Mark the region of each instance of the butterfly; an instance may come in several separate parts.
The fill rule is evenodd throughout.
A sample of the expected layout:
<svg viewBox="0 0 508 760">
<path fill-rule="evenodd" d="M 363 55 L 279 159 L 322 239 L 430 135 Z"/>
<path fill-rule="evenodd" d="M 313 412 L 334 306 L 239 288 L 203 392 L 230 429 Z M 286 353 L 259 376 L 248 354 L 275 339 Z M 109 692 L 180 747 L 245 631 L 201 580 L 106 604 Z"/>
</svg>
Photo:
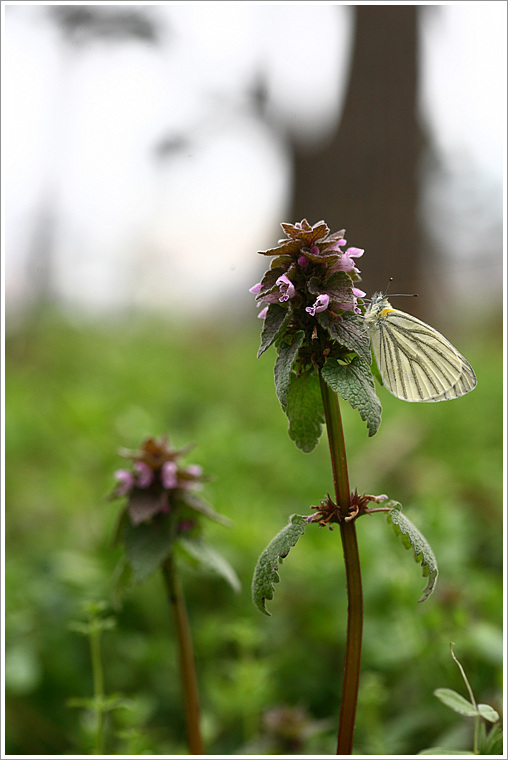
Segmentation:
<svg viewBox="0 0 508 760">
<path fill-rule="evenodd" d="M 380 374 L 387 389 L 397 398 L 411 402 L 435 402 L 457 398 L 473 390 L 477 383 L 475 374 L 470 364 L 448 340 L 432 327 L 415 317 L 392 307 L 384 294 L 377 292 L 373 297 L 365 312 L 364 319 Z"/>
</svg>

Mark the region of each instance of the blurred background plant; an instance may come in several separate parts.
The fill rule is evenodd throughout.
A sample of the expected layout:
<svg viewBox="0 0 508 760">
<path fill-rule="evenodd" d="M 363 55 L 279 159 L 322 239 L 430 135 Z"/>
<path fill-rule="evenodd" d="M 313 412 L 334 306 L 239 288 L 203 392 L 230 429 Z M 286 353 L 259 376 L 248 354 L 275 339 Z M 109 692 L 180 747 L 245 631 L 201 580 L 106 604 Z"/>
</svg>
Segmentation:
<svg viewBox="0 0 508 760">
<path fill-rule="evenodd" d="M 202 495 L 235 524 L 230 531 L 211 524 L 208 538 L 239 573 L 243 591 L 235 596 L 212 572 L 206 580 L 189 566 L 183 577 L 198 658 L 205 742 L 214 754 L 279 751 L 319 755 L 334 746 L 335 726 L 325 723 L 340 695 L 344 581 L 328 535 L 315 530 L 287 560 L 269 619 L 257 614 L 250 599 L 250 580 L 258 554 L 291 513 L 303 513 L 325 496 L 322 483 L 332 482 L 325 443 L 307 457 L 287 443 L 286 421 L 275 398 L 271 363 L 256 361 L 260 326 L 248 290 L 265 266 L 255 252 L 274 243 L 280 222 L 322 218 L 364 245 L 373 268 L 364 266 L 362 287 L 370 295 L 394 276 L 398 292 L 419 292 L 413 312 L 446 334 L 476 369 L 479 385 L 464 403 L 404 406 L 382 390 L 383 425 L 373 441 L 346 404 L 343 411 L 351 479 L 373 493 L 396 493 L 410 519 L 425 532 L 439 562 L 440 576 L 434 597 L 420 607 L 421 575 L 380 519 L 363 521 L 359 538 L 365 586 L 366 628 L 355 753 L 412 755 L 427 746 L 470 747 L 472 726 L 460 726 L 432 694 L 443 683 L 460 692 L 461 678 L 446 649 L 455 640 L 475 696 L 502 714 L 502 326 L 500 289 L 502 261 L 502 152 L 506 10 L 504 3 L 473 3 L 457 6 L 251 6 L 190 3 L 182 6 L 6 6 L 6 273 L 5 620 L 6 750 L 14 754 L 87 753 L 90 733 L 80 728 L 80 711 L 64 709 L 68 699 L 91 696 L 88 642 L 67 630 L 85 599 L 110 599 L 120 550 L 112 544 L 118 511 L 108 500 L 119 441 L 134 448 L 143 436 L 170 431 L 176 446 L 196 441 L 203 470 L 215 473 Z M 121 693 L 135 707 L 115 712 L 126 754 L 185 754 L 179 683 L 160 578 L 153 576 L 116 608 L 117 629 L 102 641 L 109 693 Z M 312 55 L 289 54 L 295 39 L 304 39 Z"/>
</svg>

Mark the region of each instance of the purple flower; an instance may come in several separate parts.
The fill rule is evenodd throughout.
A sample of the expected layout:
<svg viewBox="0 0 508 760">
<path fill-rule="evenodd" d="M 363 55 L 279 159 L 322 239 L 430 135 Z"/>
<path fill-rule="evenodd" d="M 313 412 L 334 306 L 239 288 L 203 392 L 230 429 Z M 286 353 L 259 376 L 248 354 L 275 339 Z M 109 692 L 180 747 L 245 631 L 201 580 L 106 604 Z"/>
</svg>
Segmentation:
<svg viewBox="0 0 508 760">
<path fill-rule="evenodd" d="M 359 270 L 356 268 L 352 259 L 360 257 L 364 254 L 364 249 L 360 249 L 355 247 L 350 247 L 344 252 L 342 256 L 332 267 L 332 271 L 342 271 L 347 272 L 354 271 L 359 274 Z M 338 241 L 344 243 L 347 241 Z"/>
<path fill-rule="evenodd" d="M 260 291 L 262 286 L 261 283 L 257 283 L 257 284 L 250 288 L 249 291 L 250 292 L 254 294 L 258 294 Z"/>
<path fill-rule="evenodd" d="M 335 251 L 342 254 L 344 253 L 339 249 L 347 244 L 347 240 L 343 238 L 339 238 L 338 240 L 334 240 L 331 242 L 327 243 L 325 249 L 324 247 L 325 252 Z"/>
<path fill-rule="evenodd" d="M 176 488 L 178 484 L 177 475 L 177 464 L 173 461 L 167 461 L 162 465 L 161 472 L 161 480 L 162 484 L 165 489 L 171 489 Z"/>
<path fill-rule="evenodd" d="M 326 310 L 328 306 L 330 299 L 327 294 L 320 294 L 317 298 L 312 307 L 306 307 L 306 311 L 313 316 L 317 314 Z"/>
<path fill-rule="evenodd" d="M 339 308 L 345 311 L 353 310 L 357 313 L 361 313 L 360 309 L 357 306 L 357 298 L 362 298 L 367 294 L 358 288 L 354 287 L 352 289 L 353 298 L 351 302 L 342 302 L 338 304 Z"/>
<path fill-rule="evenodd" d="M 115 491 L 115 495 L 119 497 L 128 494 L 135 484 L 135 479 L 133 474 L 129 470 L 123 469 L 115 472 L 114 475 L 115 479 L 118 481 L 118 485 Z"/>
<path fill-rule="evenodd" d="M 298 259 L 298 265 L 303 269 L 307 269 L 309 265 L 309 261 L 308 259 L 305 255 L 301 255 Z"/>
<path fill-rule="evenodd" d="M 281 295 L 278 300 L 281 302 L 285 302 L 294 297 L 296 291 L 293 284 L 286 275 L 282 275 L 276 280 L 276 284 L 279 288 Z"/>
<path fill-rule="evenodd" d="M 201 466 L 197 465 L 189 465 L 186 470 L 187 474 L 194 478 L 198 478 L 202 476 L 203 471 Z"/>
<path fill-rule="evenodd" d="M 148 488 L 152 482 L 153 478 L 153 470 L 146 462 L 142 461 L 138 461 L 134 463 L 133 468 L 137 474 L 136 485 L 140 488 Z"/>
<path fill-rule="evenodd" d="M 264 319 L 266 316 L 268 310 L 268 306 L 267 306 L 261 310 L 258 315 L 258 319 Z"/>
</svg>

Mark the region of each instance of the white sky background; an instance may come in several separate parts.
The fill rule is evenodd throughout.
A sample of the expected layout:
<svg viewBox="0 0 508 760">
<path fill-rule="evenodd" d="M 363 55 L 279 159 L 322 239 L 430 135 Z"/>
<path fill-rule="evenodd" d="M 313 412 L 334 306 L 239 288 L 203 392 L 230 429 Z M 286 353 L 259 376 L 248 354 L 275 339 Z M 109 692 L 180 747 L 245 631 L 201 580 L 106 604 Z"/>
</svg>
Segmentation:
<svg viewBox="0 0 508 760">
<path fill-rule="evenodd" d="M 168 38 L 161 46 L 137 42 L 91 41 L 82 46 L 69 45 L 48 19 L 46 5 L 4 4 L 3 127 L 3 168 L 7 307 L 12 310 L 29 304 L 33 282 L 46 274 L 33 252 L 40 239 L 41 211 L 52 215 L 52 280 L 56 299 L 78 312 L 96 313 L 130 307 L 164 307 L 184 315 L 221 310 L 224 303 L 248 304 L 247 288 L 256 281 L 260 266 L 256 251 L 273 244 L 279 236 L 279 222 L 287 220 L 291 166 L 283 136 L 289 132 L 313 145 L 333 128 L 341 106 L 351 50 L 351 8 L 318 3 L 286 4 L 192 2 L 146 7 Z M 506 134 L 506 3 L 485 1 L 427 7 L 422 33 L 421 100 L 424 118 L 448 171 L 444 181 L 427 183 L 423 206 L 438 246 L 449 257 L 450 271 L 461 261 L 462 278 L 452 278 L 456 288 L 474 282 L 478 293 L 497 296 L 500 281 L 503 165 Z M 280 128 L 276 133 L 247 105 L 246 92 L 264 73 L 270 115 Z M 182 149 L 156 162 L 153 148 L 163 138 L 182 142 Z"/>
</svg>

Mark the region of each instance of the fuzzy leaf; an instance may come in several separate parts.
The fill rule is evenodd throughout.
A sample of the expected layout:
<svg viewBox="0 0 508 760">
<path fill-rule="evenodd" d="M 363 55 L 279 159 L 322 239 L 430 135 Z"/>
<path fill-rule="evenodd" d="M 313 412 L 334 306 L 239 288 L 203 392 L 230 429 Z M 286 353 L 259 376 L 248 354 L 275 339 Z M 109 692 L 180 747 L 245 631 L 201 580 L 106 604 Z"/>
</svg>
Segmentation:
<svg viewBox="0 0 508 760">
<path fill-rule="evenodd" d="M 290 381 L 291 371 L 296 355 L 303 342 L 304 336 L 304 331 L 298 331 L 293 337 L 293 342 L 290 344 L 285 341 L 281 342 L 276 362 L 274 368 L 274 376 L 277 396 L 283 408 L 286 406 L 286 401 L 287 393 Z"/>
<path fill-rule="evenodd" d="M 261 288 L 255 299 L 260 300 L 269 293 L 277 288 L 276 283 L 277 279 L 282 275 L 286 273 L 286 269 L 282 267 L 272 267 L 265 272 L 261 281 Z"/>
<path fill-rule="evenodd" d="M 259 557 L 254 573 L 252 585 L 252 595 L 255 606 L 266 615 L 272 615 L 266 608 L 266 601 L 274 598 L 274 584 L 280 581 L 277 570 L 279 565 L 288 554 L 290 550 L 296 543 L 307 527 L 306 519 L 299 515 L 292 515 L 289 522 L 272 540 Z"/>
<path fill-rule="evenodd" d="M 393 527 L 395 533 L 401 537 L 403 545 L 407 548 L 412 548 L 415 561 L 420 563 L 422 567 L 422 576 L 428 578 L 426 586 L 421 597 L 418 601 L 423 602 L 429 597 L 434 590 L 437 581 L 438 573 L 438 569 L 436 560 L 431 548 L 422 534 L 402 512 L 401 504 L 393 501 L 387 503 L 387 506 L 393 507 L 387 515 L 387 520 Z"/>
<path fill-rule="evenodd" d="M 133 570 L 135 579 L 139 582 L 143 581 L 157 569 L 169 555 L 172 549 L 174 538 L 175 522 L 170 515 L 161 514 L 156 516 L 152 521 L 134 526 L 130 521 L 127 522 L 124 535 L 124 542 L 127 558 Z"/>
<path fill-rule="evenodd" d="M 290 312 L 288 309 L 283 307 L 278 304 L 269 304 L 267 313 L 264 322 L 261 337 L 261 344 L 257 354 L 258 358 L 264 353 L 274 341 L 279 333 L 285 322 L 289 318 Z"/>
<path fill-rule="evenodd" d="M 329 295 L 331 300 L 341 303 L 353 305 L 354 301 L 353 296 L 351 278 L 344 272 L 339 271 L 333 273 L 324 281 L 319 277 L 311 277 L 307 284 L 309 292 L 316 294 L 325 293 Z"/>
<path fill-rule="evenodd" d="M 318 375 L 313 371 L 299 376 L 291 373 L 287 394 L 287 404 L 285 410 L 289 420 L 289 436 L 295 442 L 296 446 L 307 453 L 313 450 L 319 441 L 324 421 L 322 400 Z"/>
<path fill-rule="evenodd" d="M 282 240 L 276 247 L 262 251 L 258 251 L 258 254 L 269 256 L 279 256 L 295 254 L 299 251 L 302 245 L 301 241 L 297 240 Z"/>
<path fill-rule="evenodd" d="M 474 717 L 478 715 L 478 711 L 473 704 L 455 691 L 448 688 L 437 688 L 433 693 L 441 702 L 459 714 L 470 717 Z"/>
<path fill-rule="evenodd" d="M 163 508 L 167 506 L 168 499 L 166 491 L 161 492 L 150 489 L 133 488 L 128 498 L 127 511 L 131 521 L 136 525 L 147 522 L 160 512 Z"/>
<path fill-rule="evenodd" d="M 328 312 L 324 311 L 317 316 L 318 321 L 324 329 L 326 329 L 332 339 L 361 356 L 369 365 L 371 362 L 371 349 L 370 340 L 361 321 L 354 315 L 344 315 L 341 319 L 335 320 L 330 316 Z"/>
<path fill-rule="evenodd" d="M 195 539 L 184 537 L 180 537 L 177 544 L 179 548 L 183 549 L 184 553 L 199 565 L 216 573 L 226 581 L 235 592 L 239 592 L 241 588 L 240 581 L 235 571 L 228 561 L 210 545 L 200 539 Z"/>
<path fill-rule="evenodd" d="M 362 419 L 367 422 L 369 436 L 373 436 L 377 431 L 381 422 L 382 407 L 374 388 L 374 383 L 369 365 L 359 356 L 355 356 L 349 364 L 345 365 L 340 363 L 335 359 L 329 358 L 321 370 L 321 375 L 330 388 L 341 395 L 353 408 L 358 410 Z"/>
<path fill-rule="evenodd" d="M 309 249 L 316 242 L 326 237 L 330 231 L 325 222 L 321 220 L 312 227 L 305 218 L 298 226 L 288 223 L 281 223 L 282 228 L 288 237 L 295 239 L 304 241 Z"/>
</svg>

